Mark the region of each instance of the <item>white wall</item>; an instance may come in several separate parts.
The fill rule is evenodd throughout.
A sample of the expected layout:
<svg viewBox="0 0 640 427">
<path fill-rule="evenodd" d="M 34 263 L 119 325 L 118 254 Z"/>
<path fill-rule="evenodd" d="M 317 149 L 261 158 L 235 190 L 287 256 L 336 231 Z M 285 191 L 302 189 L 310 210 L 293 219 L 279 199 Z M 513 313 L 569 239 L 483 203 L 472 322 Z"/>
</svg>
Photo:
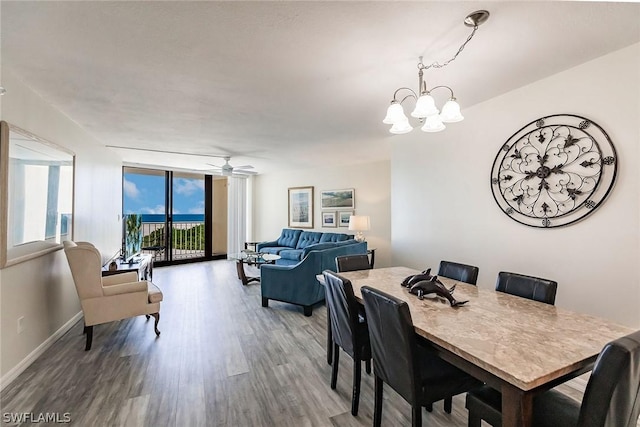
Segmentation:
<svg viewBox="0 0 640 427">
<path fill-rule="evenodd" d="M 8 91 L 2 98 L 2 119 L 32 133 L 71 150 L 76 154 L 74 209 L 74 239 L 94 242 L 106 258 L 112 256 L 120 248 L 121 225 L 119 217 L 121 210 L 121 160 L 75 123 L 47 103 L 5 68 L 2 72 L 2 84 Z M 60 251 L 0 270 L 0 374 L 4 380 L 9 372 L 81 310 L 64 252 Z M 17 335 L 17 318 L 25 316 L 25 331 Z"/>
<path fill-rule="evenodd" d="M 280 234 L 282 228 L 286 228 L 288 223 L 288 187 L 314 186 L 314 230 L 325 232 L 341 232 L 350 233 L 347 228 L 321 228 L 320 191 L 355 188 L 355 214 L 360 215 L 370 215 L 371 231 L 364 232 L 369 248 L 376 248 L 376 267 L 390 266 L 390 165 L 388 161 L 351 165 L 349 166 L 320 168 L 301 171 L 292 171 L 259 175 L 254 178 L 252 224 L 253 235 L 249 236 L 253 241 L 275 240 Z"/>
<path fill-rule="evenodd" d="M 451 125 L 441 134 L 428 134 L 416 131 L 394 140 L 391 164 L 392 196 L 392 237 L 393 263 L 417 268 L 436 267 L 442 258 L 480 266 L 479 286 L 493 288 L 498 271 L 511 271 L 553 279 L 558 282 L 557 306 L 608 318 L 635 327 L 640 326 L 640 193 L 638 169 L 640 158 L 640 44 L 636 44 L 464 110 L 465 121 Z M 490 189 L 490 172 L 496 154 L 501 146 L 516 130 L 539 117 L 562 113 L 578 114 L 591 119 L 607 131 L 617 149 L 619 166 L 617 184 L 604 204 L 582 222 L 558 229 L 541 229 L 524 226 L 508 218 L 496 205 Z"/>
</svg>

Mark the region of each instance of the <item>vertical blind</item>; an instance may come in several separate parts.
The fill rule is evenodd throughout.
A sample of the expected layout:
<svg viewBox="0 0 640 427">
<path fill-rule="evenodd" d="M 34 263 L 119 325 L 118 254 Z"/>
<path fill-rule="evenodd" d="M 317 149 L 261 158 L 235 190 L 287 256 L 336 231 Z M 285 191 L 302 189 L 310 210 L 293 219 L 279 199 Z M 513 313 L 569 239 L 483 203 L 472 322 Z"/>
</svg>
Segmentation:
<svg viewBox="0 0 640 427">
<path fill-rule="evenodd" d="M 247 179 L 243 177 L 238 177 L 232 176 L 228 178 L 228 214 L 227 253 L 237 253 L 244 249 L 244 242 L 246 241 L 247 229 Z"/>
</svg>

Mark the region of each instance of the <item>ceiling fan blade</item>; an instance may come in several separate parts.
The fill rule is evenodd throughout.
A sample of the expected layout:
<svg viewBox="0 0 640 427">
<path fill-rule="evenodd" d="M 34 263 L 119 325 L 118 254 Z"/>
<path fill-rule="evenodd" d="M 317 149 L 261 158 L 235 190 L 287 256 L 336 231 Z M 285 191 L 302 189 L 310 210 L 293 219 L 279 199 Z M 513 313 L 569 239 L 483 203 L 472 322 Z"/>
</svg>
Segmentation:
<svg viewBox="0 0 640 427">
<path fill-rule="evenodd" d="M 255 168 L 251 165 L 244 165 L 242 166 L 233 166 L 235 170 L 236 169 L 251 169 Z"/>
<path fill-rule="evenodd" d="M 233 174 L 236 175 L 257 175 L 257 172 L 253 171 L 243 170 L 239 170 L 235 168 L 234 167 Z"/>
<path fill-rule="evenodd" d="M 206 164 L 215 168 L 221 169 L 222 167 L 223 166 L 213 165 L 215 164 L 206 163 Z"/>
</svg>

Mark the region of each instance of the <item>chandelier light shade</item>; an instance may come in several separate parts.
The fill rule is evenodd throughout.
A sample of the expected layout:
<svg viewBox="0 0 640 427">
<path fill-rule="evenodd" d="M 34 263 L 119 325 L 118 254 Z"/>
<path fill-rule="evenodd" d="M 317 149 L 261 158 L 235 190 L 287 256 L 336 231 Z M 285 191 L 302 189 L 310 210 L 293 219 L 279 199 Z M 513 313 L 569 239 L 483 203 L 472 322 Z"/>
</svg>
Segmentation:
<svg viewBox="0 0 640 427">
<path fill-rule="evenodd" d="M 383 123 L 392 125 L 389 133 L 396 134 L 403 134 L 411 132 L 413 128 L 401 105 L 408 99 L 415 99 L 415 106 L 410 116 L 418 119 L 422 123 L 421 130 L 425 132 L 439 132 L 446 128 L 445 123 L 456 123 L 464 119 L 452 89 L 448 86 L 441 85 L 428 89 L 424 77 L 424 70 L 431 68 L 443 68 L 456 59 L 475 34 L 479 26 L 489 18 L 489 12 L 485 10 L 479 10 L 468 15 L 464 20 L 464 24 L 473 28 L 472 32 L 458 50 L 454 56 L 442 64 L 435 62 L 429 65 L 424 65 L 421 57 L 419 57 L 418 68 L 418 77 L 419 83 L 417 92 L 407 87 L 401 87 L 395 91 Z M 443 105 L 441 111 L 436 105 L 435 99 L 431 96 L 431 92 L 439 89 L 447 89 L 450 95 L 448 101 Z M 405 96 L 401 99 L 397 96 L 401 93 Z"/>
</svg>

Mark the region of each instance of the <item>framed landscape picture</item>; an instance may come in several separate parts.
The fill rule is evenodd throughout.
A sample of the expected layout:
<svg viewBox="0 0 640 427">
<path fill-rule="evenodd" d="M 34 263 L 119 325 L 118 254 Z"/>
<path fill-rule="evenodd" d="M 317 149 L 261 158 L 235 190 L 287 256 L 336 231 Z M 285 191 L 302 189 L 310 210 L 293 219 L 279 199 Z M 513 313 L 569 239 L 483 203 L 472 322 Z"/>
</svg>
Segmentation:
<svg viewBox="0 0 640 427">
<path fill-rule="evenodd" d="M 347 227 L 349 226 L 349 222 L 350 216 L 354 215 L 354 211 L 339 211 L 338 214 L 338 226 L 341 227 Z"/>
<path fill-rule="evenodd" d="M 322 227 L 336 227 L 336 212 L 322 212 Z"/>
<path fill-rule="evenodd" d="M 296 187 L 288 189 L 288 226 L 292 228 L 313 228 L 313 221 L 314 213 L 313 209 L 314 191 L 313 185 L 308 187 Z"/>
<path fill-rule="evenodd" d="M 343 190 L 329 190 L 321 192 L 321 209 L 355 209 L 355 198 L 354 189 L 345 189 Z"/>
</svg>

